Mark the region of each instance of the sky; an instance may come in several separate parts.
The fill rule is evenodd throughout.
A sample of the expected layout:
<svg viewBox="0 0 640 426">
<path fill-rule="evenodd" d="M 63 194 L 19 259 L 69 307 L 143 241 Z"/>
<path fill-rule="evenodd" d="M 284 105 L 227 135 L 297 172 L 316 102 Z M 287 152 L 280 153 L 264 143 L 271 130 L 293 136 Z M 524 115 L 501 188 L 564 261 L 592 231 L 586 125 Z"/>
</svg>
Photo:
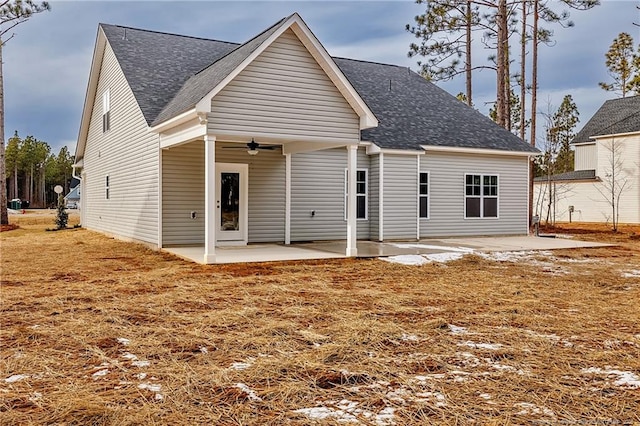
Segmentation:
<svg viewBox="0 0 640 426">
<path fill-rule="evenodd" d="M 410 0 L 376 1 L 152 1 L 54 1 L 50 2 L 53 10 L 38 15 L 13 30 L 14 36 L 3 48 L 5 99 L 5 133 L 7 140 L 17 130 L 21 137 L 31 135 L 48 143 L 55 154 L 65 145 L 74 153 L 78 135 L 98 23 L 106 23 L 234 42 L 244 42 L 291 13 L 298 12 L 331 55 L 406 66 L 418 71 L 417 58 L 407 58 L 408 46 L 415 38 L 404 29 L 424 7 Z M 540 47 L 538 112 L 547 112 L 550 107 L 557 108 L 565 95 L 571 94 L 580 112 L 581 128 L 604 102 L 617 96 L 598 87 L 599 81 L 609 81 L 604 55 L 615 37 L 621 32 L 628 32 L 640 43 L 640 28 L 632 23 L 640 23 L 640 13 L 636 8 L 639 0 L 601 0 L 601 5 L 589 11 L 571 11 L 572 29 L 554 25 L 554 45 Z M 495 72 L 482 71 L 474 73 L 474 105 L 486 115 L 495 97 Z M 450 81 L 436 83 L 453 95 L 464 91 L 464 76 Z M 479 34 L 475 37 L 474 62 L 483 64 L 490 52 L 481 48 Z M 562 10 L 560 3 L 556 2 L 553 6 Z"/>
</svg>

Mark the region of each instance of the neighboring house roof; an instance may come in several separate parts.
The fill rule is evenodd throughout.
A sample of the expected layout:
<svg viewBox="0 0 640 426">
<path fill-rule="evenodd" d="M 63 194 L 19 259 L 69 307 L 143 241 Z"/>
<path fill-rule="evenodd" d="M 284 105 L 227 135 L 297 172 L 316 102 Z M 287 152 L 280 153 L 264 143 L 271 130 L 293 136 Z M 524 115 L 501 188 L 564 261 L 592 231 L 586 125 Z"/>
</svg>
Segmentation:
<svg viewBox="0 0 640 426">
<path fill-rule="evenodd" d="M 64 198 L 64 199 L 68 201 L 71 200 L 80 200 L 80 186 L 78 185 L 73 188 L 70 191 Z"/>
<path fill-rule="evenodd" d="M 606 101 L 580 131 L 573 140 L 572 143 L 576 143 L 593 142 L 593 137 L 597 136 L 628 133 L 635 132 L 640 132 L 640 95 L 616 99 Z"/>
<path fill-rule="evenodd" d="M 576 171 L 572 171 L 559 174 L 553 175 L 549 178 L 546 176 L 537 177 L 533 180 L 536 182 L 545 182 L 549 179 L 554 182 L 559 181 L 565 181 L 588 180 L 596 180 L 597 178 L 594 170 L 580 170 Z"/>
<path fill-rule="evenodd" d="M 539 153 L 538 150 L 494 123 L 490 119 L 464 104 L 443 90 L 406 68 L 397 66 L 342 58 L 332 58 L 378 120 L 378 127 L 361 131 L 361 140 L 373 142 L 382 148 L 421 150 L 421 145 L 461 148 L 475 148 L 517 152 Z M 267 38 L 278 30 L 289 17 L 278 22 L 243 45 L 110 25 L 100 24 L 116 56 L 138 102 L 148 125 L 152 126 L 169 119 L 191 108 L 255 51 Z"/>
</svg>

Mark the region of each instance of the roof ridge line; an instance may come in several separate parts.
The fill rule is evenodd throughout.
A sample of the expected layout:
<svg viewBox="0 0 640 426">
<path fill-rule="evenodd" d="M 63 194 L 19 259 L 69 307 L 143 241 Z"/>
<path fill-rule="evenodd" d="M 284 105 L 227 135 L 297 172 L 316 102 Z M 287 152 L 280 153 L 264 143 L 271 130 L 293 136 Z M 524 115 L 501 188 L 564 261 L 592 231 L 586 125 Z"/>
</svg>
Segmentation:
<svg viewBox="0 0 640 426">
<path fill-rule="evenodd" d="M 185 38 L 216 42 L 228 44 L 232 44 L 241 45 L 240 43 L 221 40 L 203 37 L 193 36 L 162 31 L 153 30 L 114 24 L 102 23 L 101 21 L 98 26 L 108 26 L 120 28 L 145 32 L 150 33 L 167 35 Z"/>
</svg>

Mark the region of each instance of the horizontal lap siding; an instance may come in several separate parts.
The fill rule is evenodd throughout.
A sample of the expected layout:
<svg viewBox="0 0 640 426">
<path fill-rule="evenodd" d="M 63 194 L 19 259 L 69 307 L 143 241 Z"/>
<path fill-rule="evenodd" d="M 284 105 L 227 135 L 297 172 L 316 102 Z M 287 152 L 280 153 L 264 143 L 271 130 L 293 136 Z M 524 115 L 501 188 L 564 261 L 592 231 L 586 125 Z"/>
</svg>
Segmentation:
<svg viewBox="0 0 640 426">
<path fill-rule="evenodd" d="M 383 216 L 384 226 L 383 231 L 385 240 L 402 239 L 417 239 L 417 184 L 418 173 L 416 156 L 384 154 L 383 163 L 383 189 L 384 211 Z"/>
<path fill-rule="evenodd" d="M 200 141 L 163 151 L 163 245 L 188 245 L 204 243 L 204 143 Z M 260 151 L 257 156 L 249 156 L 244 149 L 235 149 L 242 145 L 216 142 L 216 163 L 229 163 L 248 164 L 248 218 L 249 222 L 248 237 L 249 242 L 284 242 L 285 210 L 285 161 L 280 149 Z M 190 218 L 190 211 L 197 211 L 196 221 Z"/>
<path fill-rule="evenodd" d="M 428 237 L 482 235 L 509 235 L 526 234 L 528 225 L 528 158 L 521 157 L 456 154 L 427 152 L 421 159 L 421 171 L 430 171 L 430 219 L 420 221 L 420 237 Z M 499 175 L 499 219 L 464 219 L 464 173 Z"/>
<path fill-rule="evenodd" d="M 373 155 L 369 157 L 370 161 L 369 178 L 369 209 L 370 231 L 370 238 L 377 241 L 379 237 L 379 173 L 380 155 Z"/>
<path fill-rule="evenodd" d="M 262 136 L 286 136 L 302 140 L 306 137 L 313 138 L 325 138 L 334 141 L 359 139 L 359 118 L 311 55 L 291 30 L 287 30 L 219 93 L 212 100 L 211 112 L 208 116 L 208 126 L 210 134 L 243 133 L 250 133 Z"/>
<path fill-rule="evenodd" d="M 640 223 L 640 135 L 635 135 L 598 140 L 597 145 L 597 174 L 603 182 L 609 182 L 610 189 L 612 176 L 615 175 L 616 185 L 618 187 L 624 184 L 624 188 L 620 194 L 620 200 L 619 223 Z M 605 198 L 598 192 L 595 197 L 599 199 Z M 612 155 L 612 150 L 616 151 L 616 161 Z M 604 189 L 605 194 L 611 190 Z M 613 166 L 614 161 L 618 166 Z M 609 217 L 613 214 L 608 212 Z"/>
<path fill-rule="evenodd" d="M 163 173 L 162 188 L 163 197 L 162 207 L 163 246 L 178 245 L 204 244 L 204 223 L 205 217 L 204 142 L 198 141 L 162 151 L 162 169 Z M 191 219 L 191 211 L 196 211 L 196 219 Z"/>
<path fill-rule="evenodd" d="M 249 223 L 248 236 L 249 242 L 283 242 L 285 235 L 285 158 L 280 149 L 268 150 L 261 150 L 258 155 L 252 156 L 248 155 L 245 149 L 229 149 L 224 147 L 238 147 L 242 145 L 232 144 L 216 143 L 216 161 L 222 163 L 235 163 L 248 164 L 249 185 L 248 204 L 248 219 Z"/>
<path fill-rule="evenodd" d="M 291 222 L 291 241 L 328 240 L 340 240 L 346 238 L 345 204 L 344 190 L 345 186 L 345 169 L 347 165 L 347 152 L 345 148 L 332 149 L 292 155 Z M 357 239 L 369 239 L 369 220 L 357 220 Z M 369 159 L 362 147 L 358 152 L 358 168 L 370 169 Z M 310 215 L 315 210 L 315 216 Z M 369 196 L 369 210 L 371 205 Z M 371 180 L 369 175 L 369 185 Z"/>
<path fill-rule="evenodd" d="M 597 150 L 595 144 L 591 144 L 589 145 L 579 145 L 575 147 L 575 170 L 597 170 Z"/>
<path fill-rule="evenodd" d="M 157 245 L 158 229 L 158 175 L 159 171 L 158 148 L 158 137 L 150 132 L 140 109 L 111 48 L 108 44 L 105 51 L 89 126 L 88 136 L 84 159 L 84 170 L 86 174 L 85 190 L 83 194 L 85 211 L 83 215 L 85 227 Z M 107 87 L 110 91 L 110 131 L 102 133 L 102 97 Z M 105 176 L 109 174 L 110 186 L 110 200 L 105 197 Z"/>
</svg>

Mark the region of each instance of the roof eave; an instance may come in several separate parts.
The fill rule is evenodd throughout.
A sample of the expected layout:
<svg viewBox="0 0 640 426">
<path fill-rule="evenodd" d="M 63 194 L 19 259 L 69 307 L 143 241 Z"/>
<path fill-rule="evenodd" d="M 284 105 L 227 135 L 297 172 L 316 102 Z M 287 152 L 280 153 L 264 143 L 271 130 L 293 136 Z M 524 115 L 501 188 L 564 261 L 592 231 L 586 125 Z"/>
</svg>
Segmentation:
<svg viewBox="0 0 640 426">
<path fill-rule="evenodd" d="M 491 155 L 514 156 L 535 157 L 543 155 L 543 152 L 521 151 L 513 151 L 483 148 L 454 147 L 431 145 L 421 145 L 421 148 L 427 151 L 440 152 L 461 153 L 476 154 Z"/>
<path fill-rule="evenodd" d="M 98 26 L 98 28 L 87 87 L 85 95 L 85 99 L 78 138 L 75 151 L 75 159 L 77 161 L 83 158 L 87 140 L 92 111 L 96 95 L 98 82 L 104 56 L 105 49 L 108 42 L 102 26 Z"/>
</svg>

